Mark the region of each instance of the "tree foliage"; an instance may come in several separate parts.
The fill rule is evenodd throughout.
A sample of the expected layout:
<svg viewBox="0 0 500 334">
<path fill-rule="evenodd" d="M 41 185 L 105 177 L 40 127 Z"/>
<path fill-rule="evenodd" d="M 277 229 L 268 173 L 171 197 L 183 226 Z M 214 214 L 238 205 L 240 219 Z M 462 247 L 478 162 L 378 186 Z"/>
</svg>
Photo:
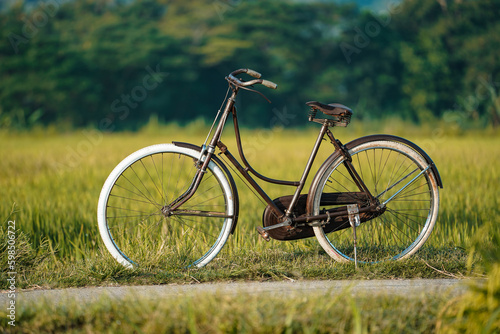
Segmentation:
<svg viewBox="0 0 500 334">
<path fill-rule="evenodd" d="M 250 102 L 241 107 L 243 123 L 249 126 L 270 126 L 273 110 L 285 110 L 292 115 L 304 115 L 307 110 L 303 103 L 310 100 L 343 103 L 353 108 L 357 117 L 370 119 L 393 115 L 417 121 L 439 118 L 452 111 L 461 113 L 465 118 L 500 124 L 500 20 L 500 2 L 493 0 L 405 0 L 399 6 L 391 5 L 377 13 L 362 11 L 353 4 L 337 4 L 331 1 L 254 0 L 250 1 L 204 0 L 183 1 L 179 0 L 46 0 L 35 5 L 21 2 L 0 12 L 0 127 L 26 127 L 36 123 L 99 127 L 105 130 L 137 128 L 155 114 L 162 121 L 187 122 L 199 117 L 213 118 L 227 87 L 223 77 L 232 70 L 243 67 L 255 69 L 280 85 L 278 91 L 267 94 L 273 101 L 272 107 L 246 94 L 239 102 Z M 286 125 L 302 124 L 304 117 L 289 117 Z"/>
</svg>

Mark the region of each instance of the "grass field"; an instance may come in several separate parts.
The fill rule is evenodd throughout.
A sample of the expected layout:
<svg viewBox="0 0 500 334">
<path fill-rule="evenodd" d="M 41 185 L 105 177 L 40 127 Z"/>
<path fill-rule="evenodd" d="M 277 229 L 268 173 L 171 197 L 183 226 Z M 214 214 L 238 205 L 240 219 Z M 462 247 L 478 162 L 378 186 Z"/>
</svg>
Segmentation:
<svg viewBox="0 0 500 334">
<path fill-rule="evenodd" d="M 499 223 L 498 199 L 500 154 L 500 136 L 483 134 L 447 135 L 429 129 L 421 132 L 412 128 L 390 127 L 376 131 L 406 136 L 430 154 L 440 171 L 444 186 L 441 192 L 441 208 L 439 218 L 431 236 L 421 251 L 409 260 L 373 265 L 362 265 L 356 270 L 353 264 L 337 264 L 322 251 L 315 238 L 291 242 L 263 241 L 254 230 L 260 224 L 264 205 L 236 178 L 240 194 L 240 219 L 237 229 L 216 259 L 205 268 L 168 271 L 153 267 L 127 270 L 116 263 L 102 246 L 96 220 L 96 207 L 101 188 L 110 171 L 127 155 L 144 146 L 175 140 L 202 144 L 207 128 L 202 124 L 196 123 L 184 128 L 174 125 L 158 127 L 151 126 L 139 133 L 102 134 L 94 130 L 84 130 L 63 134 L 42 130 L 25 133 L 0 133 L 0 187 L 3 196 L 0 203 L 1 231 L 1 278 L 0 288 L 7 289 L 7 221 L 15 221 L 17 288 L 57 287 L 98 285 L 188 283 L 242 280 L 410 278 L 433 277 L 469 277 L 492 273 L 496 285 L 498 268 L 480 267 L 477 256 L 469 256 L 475 246 L 488 243 L 495 234 L 485 228 Z M 233 317 L 211 323 L 202 313 L 216 308 L 217 299 L 207 297 L 205 302 L 194 310 L 189 300 L 173 300 L 161 305 L 152 319 L 143 318 L 158 306 L 139 300 L 141 311 L 131 306 L 112 306 L 103 301 L 88 308 L 76 307 L 68 313 L 68 309 L 49 308 L 44 304 L 22 308 L 19 318 L 40 331 L 63 331 L 70 325 L 76 332 L 97 331 L 105 327 L 111 332 L 127 319 L 128 332 L 136 331 L 153 332 L 167 313 L 179 321 L 179 327 L 172 332 L 218 332 L 243 332 L 248 324 L 248 332 L 296 332 L 311 322 L 297 310 L 308 309 L 309 314 L 326 314 L 314 311 L 321 296 L 312 296 L 304 301 L 290 301 L 283 313 L 275 312 L 265 317 L 267 306 L 271 310 L 279 301 L 227 299 L 224 305 L 248 305 L 237 309 Z M 376 313 L 373 300 L 351 301 L 347 297 L 347 307 L 340 307 L 332 301 L 323 311 L 340 312 L 341 316 L 320 322 L 313 332 L 400 332 L 399 324 L 413 323 L 407 332 L 433 332 L 438 319 L 454 319 L 459 312 L 466 319 L 467 309 L 459 305 L 475 305 L 468 302 L 450 304 L 440 299 L 398 300 L 377 300 L 387 309 L 404 309 L 402 305 L 413 303 L 421 312 L 390 316 Z M 289 130 L 277 129 L 271 130 L 248 130 L 243 133 L 247 156 L 257 170 L 273 178 L 298 179 L 315 139 L 317 129 Z M 343 142 L 371 133 L 360 128 L 338 130 L 337 135 Z M 261 319 L 271 325 L 253 331 L 249 310 L 260 309 Z M 262 186 L 273 198 L 292 193 L 291 188 Z M 328 145 L 324 144 L 313 170 L 332 152 Z M 498 294 L 498 285 L 484 289 L 485 300 L 491 301 L 490 294 Z M 236 152 L 231 135 L 224 135 L 223 140 L 232 152 Z M 498 297 L 495 304 L 485 306 L 487 315 L 498 310 Z M 101 315 L 87 327 L 81 325 L 96 314 Z M 285 319 L 291 308 L 297 317 L 289 321 Z M 175 310 L 166 310 L 170 304 L 179 305 Z M 498 251 L 495 256 L 491 263 L 499 263 Z M 361 319 L 359 314 L 368 314 L 370 318 Z M 127 316 L 135 312 L 137 317 Z"/>
<path fill-rule="evenodd" d="M 458 276 L 469 275 L 466 271 L 467 251 L 471 238 L 485 222 L 499 222 L 498 197 L 500 149 L 500 137 L 490 135 L 446 136 L 429 133 L 421 135 L 406 130 L 412 140 L 429 153 L 438 167 L 444 184 L 441 194 L 441 206 L 439 218 L 430 238 L 417 256 L 404 263 L 394 263 L 363 267 L 355 271 L 351 264 L 338 264 L 325 255 L 314 238 L 289 242 L 263 241 L 254 230 L 260 224 L 264 205 L 236 178 L 240 194 L 240 218 L 237 229 L 216 259 L 204 269 L 172 272 L 142 269 L 128 271 L 115 264 L 101 243 L 96 220 L 96 207 L 101 187 L 113 167 L 130 153 L 145 146 L 175 140 L 201 144 L 208 130 L 201 122 L 183 128 L 178 126 L 150 127 L 138 133 L 103 134 L 95 130 L 83 130 L 65 134 L 50 133 L 46 130 L 24 134 L 1 133 L 0 186 L 2 190 L 0 208 L 3 236 L 6 232 L 7 220 L 16 220 L 18 250 L 22 250 L 17 269 L 25 272 L 18 287 L 45 286 L 49 287 L 142 282 L 163 283 L 196 280 L 200 281 L 250 279 L 379 277 L 434 277 L 441 274 L 427 265 Z M 315 139 L 316 131 L 316 127 L 300 130 L 247 130 L 242 134 L 248 158 L 257 170 L 271 177 L 298 181 Z M 293 189 L 289 187 L 262 184 L 272 198 L 292 193 Z M 354 128 L 337 130 L 337 137 L 346 142 L 361 134 L 362 130 Z M 332 152 L 329 144 L 322 146 L 313 170 Z M 223 135 L 223 141 L 236 153 L 232 135 Z M 398 127 L 380 130 L 391 133 L 398 132 Z"/>
</svg>

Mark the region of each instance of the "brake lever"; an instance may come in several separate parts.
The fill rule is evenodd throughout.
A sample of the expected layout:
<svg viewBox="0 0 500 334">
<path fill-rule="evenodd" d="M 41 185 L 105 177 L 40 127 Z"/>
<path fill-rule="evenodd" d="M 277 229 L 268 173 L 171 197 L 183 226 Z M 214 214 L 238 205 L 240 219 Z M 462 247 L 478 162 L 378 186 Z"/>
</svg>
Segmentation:
<svg viewBox="0 0 500 334">
<path fill-rule="evenodd" d="M 258 84 L 262 83 L 266 81 L 266 83 L 273 83 L 271 82 L 266 80 L 259 80 L 261 79 L 254 80 L 247 82 L 246 81 L 247 85 L 242 85 L 245 81 L 242 79 L 237 78 L 231 75 L 230 75 L 226 77 L 227 81 L 240 88 L 253 92 L 257 93 L 262 97 L 269 103 L 272 103 L 264 94 L 257 90 L 248 88 L 248 86 L 252 86 L 252 88 L 254 84 Z"/>
<path fill-rule="evenodd" d="M 255 90 L 256 89 L 251 89 L 246 86 L 239 86 L 240 88 L 253 92 L 257 93 L 263 97 L 268 103 L 272 103 L 264 94 L 259 91 Z M 251 87 L 253 87 L 252 85 Z"/>
</svg>

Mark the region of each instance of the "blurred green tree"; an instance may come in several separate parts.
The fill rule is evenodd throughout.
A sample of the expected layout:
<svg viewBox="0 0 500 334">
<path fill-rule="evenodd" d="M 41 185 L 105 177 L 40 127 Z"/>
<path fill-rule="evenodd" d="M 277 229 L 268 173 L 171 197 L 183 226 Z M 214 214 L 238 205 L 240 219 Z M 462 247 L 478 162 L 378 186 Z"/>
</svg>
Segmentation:
<svg viewBox="0 0 500 334">
<path fill-rule="evenodd" d="M 154 115 L 162 122 L 174 121 L 187 122 L 199 117 L 210 118 L 217 109 L 226 87 L 223 77 L 232 70 L 242 67 L 253 68 L 279 84 L 279 89 L 271 94 L 273 105 L 268 105 L 245 93 L 239 101 L 247 102 L 241 116 L 244 126 L 273 126 L 272 110 L 285 111 L 291 115 L 283 125 L 301 125 L 307 112 L 303 102 L 310 100 L 344 103 L 354 108 L 356 117 L 369 119 L 396 115 L 416 122 L 443 117 L 448 110 L 459 110 L 465 119 L 476 119 L 484 124 L 500 125 L 500 103 L 499 96 L 500 2 L 493 0 L 462 1 L 408 0 L 377 13 L 361 10 L 354 4 L 337 4 L 332 1 L 315 1 L 301 2 L 289 0 L 264 1 L 204 0 L 95 0 L 55 1 L 41 2 L 36 6 L 21 2 L 0 12 L 0 127 L 28 127 L 34 124 L 58 123 L 76 127 L 93 126 L 104 130 L 137 129 Z"/>
</svg>

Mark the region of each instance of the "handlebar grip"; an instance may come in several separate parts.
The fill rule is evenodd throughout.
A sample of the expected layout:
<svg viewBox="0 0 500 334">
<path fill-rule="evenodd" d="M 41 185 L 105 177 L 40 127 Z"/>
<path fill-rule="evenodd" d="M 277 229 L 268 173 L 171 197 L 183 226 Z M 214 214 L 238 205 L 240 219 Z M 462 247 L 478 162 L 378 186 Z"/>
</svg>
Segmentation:
<svg viewBox="0 0 500 334">
<path fill-rule="evenodd" d="M 269 88 L 276 89 L 278 85 L 276 83 L 266 80 L 262 80 L 262 85 L 263 85 Z"/>
<path fill-rule="evenodd" d="M 262 75 L 260 73 L 250 69 L 246 69 L 246 73 L 251 76 L 258 79 L 261 78 Z"/>
</svg>

